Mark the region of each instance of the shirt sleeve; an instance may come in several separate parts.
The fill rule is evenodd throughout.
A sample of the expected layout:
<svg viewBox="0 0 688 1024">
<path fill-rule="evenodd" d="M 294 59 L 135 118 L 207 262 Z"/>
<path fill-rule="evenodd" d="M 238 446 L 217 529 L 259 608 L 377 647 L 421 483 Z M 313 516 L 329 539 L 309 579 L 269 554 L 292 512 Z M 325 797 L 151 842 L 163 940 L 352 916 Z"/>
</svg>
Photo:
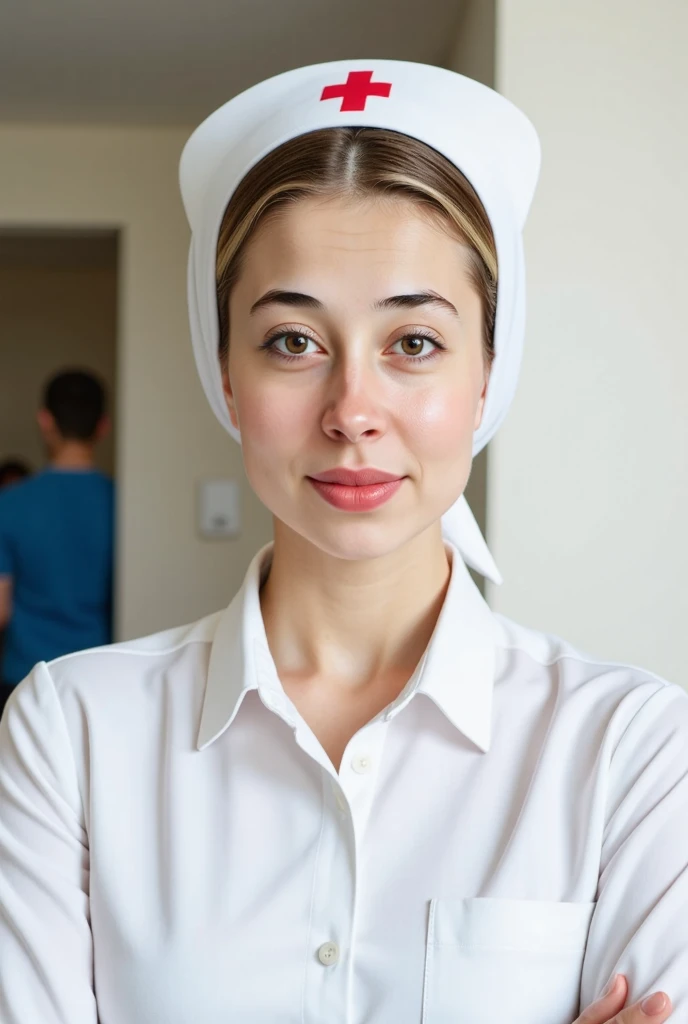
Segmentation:
<svg viewBox="0 0 688 1024">
<path fill-rule="evenodd" d="M 62 709 L 47 666 L 41 662 L 11 695 L 0 723 L 0 1020 L 5 1024 L 98 1024 L 93 984 L 92 939 L 89 918 L 89 852 L 75 764 Z"/>
<path fill-rule="evenodd" d="M 626 974 L 629 985 L 627 1005 L 655 991 L 664 990 L 673 1001 L 672 1023 L 688 1024 L 688 694 L 678 686 L 661 684 L 638 710 L 623 733 L 611 758 L 605 827 L 596 906 L 587 943 L 581 987 L 581 1008 L 591 1004 L 614 973 Z"/>
</svg>

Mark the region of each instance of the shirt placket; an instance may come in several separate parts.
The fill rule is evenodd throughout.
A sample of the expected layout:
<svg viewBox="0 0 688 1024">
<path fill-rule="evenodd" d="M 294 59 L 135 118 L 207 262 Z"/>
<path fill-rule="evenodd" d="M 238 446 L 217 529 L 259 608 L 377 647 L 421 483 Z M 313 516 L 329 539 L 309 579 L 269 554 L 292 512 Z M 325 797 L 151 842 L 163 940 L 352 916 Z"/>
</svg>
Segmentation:
<svg viewBox="0 0 688 1024">
<path fill-rule="evenodd" d="M 353 1024 L 356 1019 L 353 985 L 358 901 L 361 888 L 360 868 L 362 843 L 373 800 L 387 724 L 380 720 L 371 723 L 356 734 L 346 748 L 338 776 L 327 761 L 317 758 L 321 764 L 324 803 L 322 827 L 314 874 L 310 933 L 305 976 L 303 1016 L 304 1024 Z"/>
</svg>

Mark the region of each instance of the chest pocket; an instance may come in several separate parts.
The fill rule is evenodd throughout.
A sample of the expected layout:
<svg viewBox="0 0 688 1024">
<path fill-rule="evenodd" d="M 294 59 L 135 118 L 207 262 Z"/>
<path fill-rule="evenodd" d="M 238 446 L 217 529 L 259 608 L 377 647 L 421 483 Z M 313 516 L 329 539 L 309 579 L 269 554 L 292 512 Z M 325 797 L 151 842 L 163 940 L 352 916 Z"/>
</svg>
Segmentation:
<svg viewBox="0 0 688 1024">
<path fill-rule="evenodd" d="M 581 974 L 587 938 L 595 904 L 480 898 L 432 900 L 430 906 L 423 1002 L 423 1024 L 542 1024 L 571 1024 L 578 1015 Z"/>
</svg>

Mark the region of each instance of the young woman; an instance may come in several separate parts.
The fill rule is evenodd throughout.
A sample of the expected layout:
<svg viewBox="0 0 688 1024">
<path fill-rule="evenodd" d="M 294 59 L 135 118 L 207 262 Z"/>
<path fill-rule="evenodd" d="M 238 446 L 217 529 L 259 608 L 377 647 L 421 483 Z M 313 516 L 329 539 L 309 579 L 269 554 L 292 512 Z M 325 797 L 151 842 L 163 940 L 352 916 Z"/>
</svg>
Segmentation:
<svg viewBox="0 0 688 1024">
<path fill-rule="evenodd" d="M 12 696 L 0 732 L 0 1019 L 7 1024 L 194 1024 L 300 1022 L 311 1024 L 571 1024 L 585 1006 L 580 1022 L 661 1022 L 688 1016 L 688 700 L 684 691 L 637 669 L 595 662 L 563 643 L 491 614 L 465 565 L 497 578 L 496 568 L 462 497 L 473 454 L 494 435 L 514 394 L 523 336 L 522 229 L 539 169 L 538 139 L 525 117 L 496 93 L 449 71 L 407 63 L 354 61 L 300 69 L 255 86 L 217 111 L 191 137 L 182 160 L 182 191 L 192 230 L 188 300 L 199 373 L 214 411 L 242 447 L 248 479 L 274 516 L 274 542 L 257 553 L 230 608 L 188 627 L 39 665 Z"/>
</svg>

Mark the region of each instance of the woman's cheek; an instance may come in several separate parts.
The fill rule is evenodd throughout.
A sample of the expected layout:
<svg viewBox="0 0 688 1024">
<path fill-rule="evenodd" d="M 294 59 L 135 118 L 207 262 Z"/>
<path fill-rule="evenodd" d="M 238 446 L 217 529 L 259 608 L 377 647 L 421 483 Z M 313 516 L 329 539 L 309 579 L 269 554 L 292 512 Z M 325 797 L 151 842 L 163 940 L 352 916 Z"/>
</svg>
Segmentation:
<svg viewBox="0 0 688 1024">
<path fill-rule="evenodd" d="M 423 394 L 415 396 L 405 404 L 404 413 L 405 427 L 411 444 L 419 456 L 427 455 L 439 460 L 446 458 L 454 460 L 463 448 L 472 449 L 473 425 L 477 401 L 471 391 L 442 391 L 435 388 Z"/>
<path fill-rule="evenodd" d="M 300 421 L 306 414 L 303 407 L 303 402 L 294 401 L 294 396 L 282 393 L 278 389 L 262 391 L 254 388 L 247 392 L 251 397 L 241 404 L 239 411 L 242 433 L 250 437 L 252 446 L 259 451 L 270 451 L 282 445 L 288 446 L 291 439 L 299 436 Z"/>
<path fill-rule="evenodd" d="M 260 395 L 254 389 L 250 400 L 239 407 L 244 463 L 249 480 L 256 490 L 265 491 L 265 484 L 272 480 L 272 485 L 281 478 L 285 468 L 297 457 L 302 454 L 308 438 L 312 433 L 312 418 L 302 402 L 294 402 L 292 396 L 285 396 L 275 393 Z"/>
</svg>

